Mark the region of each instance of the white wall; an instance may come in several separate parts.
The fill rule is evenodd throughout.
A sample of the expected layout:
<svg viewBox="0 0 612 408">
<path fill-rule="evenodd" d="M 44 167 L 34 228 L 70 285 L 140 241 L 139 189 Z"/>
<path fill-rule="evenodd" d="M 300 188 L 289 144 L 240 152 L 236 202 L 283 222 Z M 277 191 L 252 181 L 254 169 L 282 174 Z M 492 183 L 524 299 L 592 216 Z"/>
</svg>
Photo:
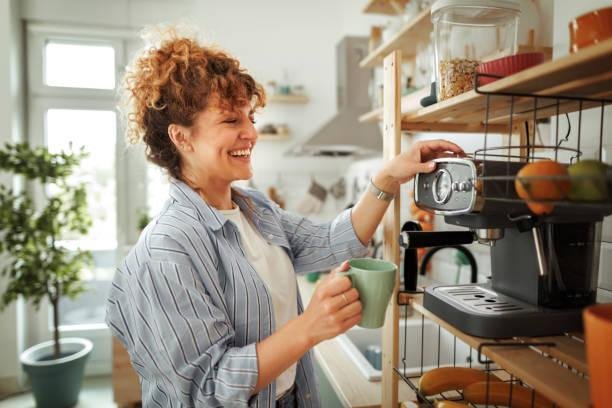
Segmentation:
<svg viewBox="0 0 612 408">
<path fill-rule="evenodd" d="M 24 131 L 23 126 L 23 77 L 21 47 L 21 26 L 19 18 L 19 0 L 0 0 L 0 90 L 6 90 L 0 93 L 0 144 L 22 139 Z M 19 323 L 17 317 L 18 306 L 14 304 L 4 310 L 0 315 L 0 351 L 0 396 L 13 392 L 17 389 L 20 370 L 18 360 L 21 339 L 16 329 Z M 0 175 L 0 183 L 9 186 L 13 183 L 10 178 L 5 175 Z M 6 282 L 4 278 L 0 278 L 0 294 L 4 291 Z M 1 258 L 0 265 L 5 261 Z"/>
</svg>

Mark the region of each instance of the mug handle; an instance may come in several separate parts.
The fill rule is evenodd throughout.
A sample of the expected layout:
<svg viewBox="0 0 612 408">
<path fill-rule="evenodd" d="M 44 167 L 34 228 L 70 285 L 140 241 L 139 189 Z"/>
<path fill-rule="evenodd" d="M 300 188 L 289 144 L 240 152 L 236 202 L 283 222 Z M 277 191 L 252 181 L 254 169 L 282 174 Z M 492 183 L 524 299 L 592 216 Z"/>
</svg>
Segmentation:
<svg viewBox="0 0 612 408">
<path fill-rule="evenodd" d="M 339 274 L 339 275 L 348 277 L 351 281 L 351 284 L 354 288 L 353 277 L 355 274 L 352 269 L 353 268 L 350 268 L 346 271 L 340 271 L 336 273 Z"/>
</svg>

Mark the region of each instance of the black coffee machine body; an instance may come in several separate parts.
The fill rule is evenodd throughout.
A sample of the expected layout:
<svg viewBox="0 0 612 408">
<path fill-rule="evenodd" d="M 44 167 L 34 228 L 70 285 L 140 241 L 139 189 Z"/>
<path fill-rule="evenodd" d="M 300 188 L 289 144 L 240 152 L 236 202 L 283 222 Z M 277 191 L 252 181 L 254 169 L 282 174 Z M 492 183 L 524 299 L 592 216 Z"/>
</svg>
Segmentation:
<svg viewBox="0 0 612 408">
<path fill-rule="evenodd" d="M 612 213 L 612 202 L 582 206 L 578 213 L 575 206 L 558 204 L 550 215 L 538 216 L 531 213 L 524 201 L 517 196 L 514 187 L 514 176 L 525 163 L 518 162 L 446 158 L 437 160 L 437 170 L 428 174 L 419 174 L 415 181 L 415 204 L 421 208 L 445 216 L 446 223 L 466 227 L 466 231 L 438 232 L 428 233 L 427 239 L 414 233 L 401 233 L 400 242 L 403 247 L 461 244 L 477 241 L 491 246 L 491 275 L 487 284 L 443 285 L 426 288 L 423 301 L 426 308 L 468 334 L 490 338 L 551 335 L 582 329 L 581 313 L 584 307 L 595 302 L 601 233 L 600 227 L 603 216 Z"/>
</svg>

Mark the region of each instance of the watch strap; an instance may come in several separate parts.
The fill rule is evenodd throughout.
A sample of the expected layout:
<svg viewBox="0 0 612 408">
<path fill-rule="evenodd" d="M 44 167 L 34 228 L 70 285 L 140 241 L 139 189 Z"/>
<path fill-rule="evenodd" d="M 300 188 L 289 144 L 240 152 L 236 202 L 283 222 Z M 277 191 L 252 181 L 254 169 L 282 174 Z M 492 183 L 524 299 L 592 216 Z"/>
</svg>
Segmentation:
<svg viewBox="0 0 612 408">
<path fill-rule="evenodd" d="M 368 187 L 368 191 L 372 193 L 377 199 L 385 201 L 391 201 L 395 198 L 395 194 L 389 193 L 384 191 L 380 189 L 375 185 L 371 179 L 370 180 Z"/>
</svg>

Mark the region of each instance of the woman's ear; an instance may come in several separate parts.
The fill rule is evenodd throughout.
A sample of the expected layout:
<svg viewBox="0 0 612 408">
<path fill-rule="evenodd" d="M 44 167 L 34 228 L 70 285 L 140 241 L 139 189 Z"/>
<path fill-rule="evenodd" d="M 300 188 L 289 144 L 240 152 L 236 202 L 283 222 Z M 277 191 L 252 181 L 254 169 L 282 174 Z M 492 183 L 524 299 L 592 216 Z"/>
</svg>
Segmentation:
<svg viewBox="0 0 612 408">
<path fill-rule="evenodd" d="M 176 124 L 170 124 L 168 127 L 168 134 L 172 142 L 175 146 L 177 150 L 182 151 L 191 151 L 192 149 L 189 138 L 189 130 L 183 126 Z"/>
</svg>

